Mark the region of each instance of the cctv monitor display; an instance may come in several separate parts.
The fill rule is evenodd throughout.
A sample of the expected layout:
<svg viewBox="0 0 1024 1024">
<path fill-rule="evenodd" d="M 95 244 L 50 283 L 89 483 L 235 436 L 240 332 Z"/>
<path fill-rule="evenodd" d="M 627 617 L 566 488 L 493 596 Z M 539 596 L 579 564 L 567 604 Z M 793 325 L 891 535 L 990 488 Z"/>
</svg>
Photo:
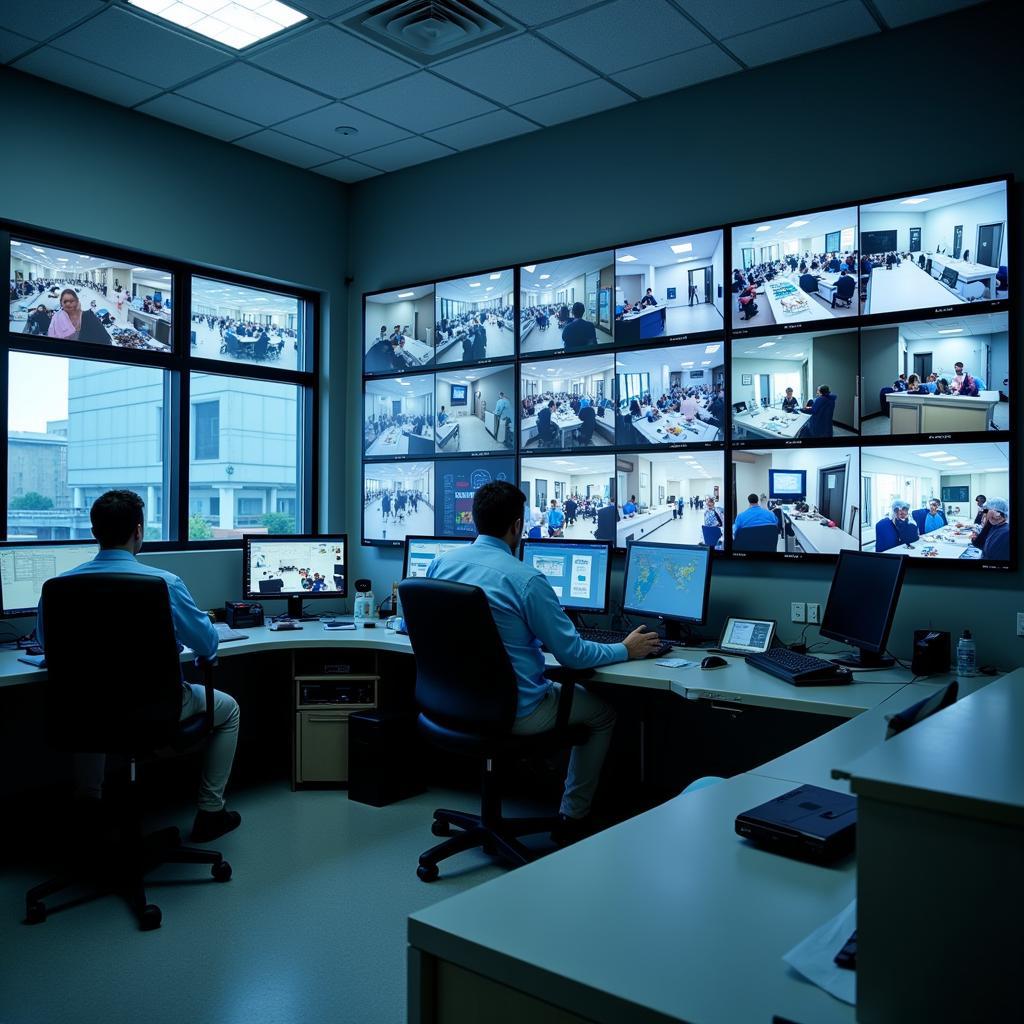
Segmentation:
<svg viewBox="0 0 1024 1024">
<path fill-rule="evenodd" d="M 1011 559 L 1009 443 L 938 443 L 863 448 L 861 464 L 861 500 L 864 511 L 863 550 L 904 555 L 911 558 L 941 561 L 979 561 L 1006 568 Z"/>
<path fill-rule="evenodd" d="M 621 446 L 640 447 L 661 447 L 721 441 L 725 414 L 724 344 L 721 340 L 695 345 L 621 351 L 616 353 L 617 412 L 616 419 L 616 443 Z"/>
<path fill-rule="evenodd" d="M 299 618 L 302 613 L 302 603 L 310 599 L 341 598 L 347 596 L 347 535 L 316 536 L 312 535 L 286 535 L 276 536 L 247 534 L 243 538 L 243 597 L 248 600 L 288 599 L 288 614 Z"/>
<path fill-rule="evenodd" d="M 405 540 L 403 578 L 425 577 L 432 561 L 447 551 L 472 543 L 472 538 L 409 537 Z"/>
<path fill-rule="evenodd" d="M 724 232 L 717 230 L 618 248 L 615 253 L 615 341 L 619 344 L 636 344 L 651 340 L 683 339 L 688 336 L 722 331 L 725 290 L 723 286 L 723 248 Z"/>
<path fill-rule="evenodd" d="M 515 459 L 498 457 L 480 457 L 438 461 L 435 468 L 435 492 L 438 497 L 435 513 L 435 534 L 439 536 L 462 536 L 475 537 L 477 532 L 472 517 L 473 500 L 476 492 L 481 487 L 493 481 L 515 482 Z"/>
<path fill-rule="evenodd" d="M 856 448 L 805 448 L 783 450 L 747 449 L 733 451 L 734 502 L 731 549 L 735 553 L 784 555 L 789 557 L 834 556 L 841 550 L 860 548 L 860 525 L 857 483 L 860 471 L 860 451 Z"/>
<path fill-rule="evenodd" d="M 703 544 L 721 550 L 728 525 L 728 516 L 722 499 L 724 480 L 724 453 L 720 451 L 653 452 L 648 451 L 616 454 L 617 501 L 619 517 L 616 527 L 616 547 L 623 549 L 635 540 L 649 540 L 664 543 L 695 545 Z"/>
<path fill-rule="evenodd" d="M 599 448 L 615 444 L 614 393 L 614 358 L 611 351 L 563 359 L 520 363 L 520 445 L 523 452 L 546 449 Z"/>
<path fill-rule="evenodd" d="M 917 193 L 860 205 L 860 221 L 862 236 L 861 290 L 865 297 L 862 311 L 866 314 L 890 314 L 913 310 L 937 310 L 962 314 L 1009 296 L 1007 182 L 1001 180 L 933 192 Z"/>
<path fill-rule="evenodd" d="M 740 226 L 732 229 L 731 311 L 733 330 L 801 325 L 822 327 L 859 313 L 858 287 L 857 207 L 851 207 L 790 216 Z"/>
<path fill-rule="evenodd" d="M 436 365 L 473 364 L 498 358 L 511 358 L 514 354 L 515 311 L 514 306 L 513 271 L 509 269 L 436 283 L 435 291 Z"/>
<path fill-rule="evenodd" d="M 522 542 L 520 556 L 524 563 L 542 572 L 552 587 L 562 607 L 568 611 L 602 613 L 607 612 L 611 562 L 611 547 L 609 543 L 594 541 L 528 540 Z"/>
<path fill-rule="evenodd" d="M 868 436 L 968 434 L 1010 430 L 1010 375 L 1008 313 L 998 312 L 946 319 L 917 321 L 861 329 L 861 342 L 863 435 Z"/>
<path fill-rule="evenodd" d="M 859 428 L 859 410 L 855 385 L 858 374 L 858 332 L 832 330 L 769 336 L 742 337 L 734 341 L 731 371 L 731 397 L 744 408 L 733 408 L 732 429 L 734 442 L 790 441 L 797 438 L 806 439 L 856 436 Z"/>
<path fill-rule="evenodd" d="M 405 461 L 407 462 L 363 463 L 363 544 L 402 545 L 407 535 L 429 535 L 434 533 L 434 467 L 432 461 Z"/>
<path fill-rule="evenodd" d="M 524 537 L 531 539 L 556 538 L 589 540 L 594 539 L 615 542 L 618 513 L 614 502 L 615 460 L 613 455 L 567 453 L 563 455 L 522 458 L 520 464 L 520 487 L 526 496 L 528 512 L 524 519 Z"/>
<path fill-rule="evenodd" d="M 368 457 L 411 456 L 431 456 L 434 452 L 435 425 L 434 406 L 434 379 L 431 374 L 415 376 L 369 380 L 364 383 L 364 452 Z"/>
<path fill-rule="evenodd" d="M 133 265 L 130 260 L 91 255 L 19 239 L 10 240 L 10 331 L 19 333 L 108 346 L 170 352 L 174 284 L 170 272 Z"/>
<path fill-rule="evenodd" d="M 436 433 L 438 454 L 470 454 L 476 452 L 512 452 L 514 445 L 515 391 L 515 369 L 509 364 L 490 366 L 475 366 L 439 371 L 436 376 L 436 402 L 438 423 Z"/>
<path fill-rule="evenodd" d="M 433 365 L 435 355 L 434 288 L 432 284 L 384 292 L 365 296 L 364 309 L 364 369 L 367 374 L 398 374 Z"/>
<path fill-rule="evenodd" d="M 520 355 L 553 351 L 579 353 L 613 342 L 614 252 L 604 251 L 541 264 L 531 264 L 520 267 Z"/>
<path fill-rule="evenodd" d="M 98 549 L 95 543 L 58 543 L 39 545 L 17 543 L 0 545 L 0 614 L 7 616 L 36 615 L 43 584 L 48 580 L 80 565 L 94 557 Z"/>
</svg>

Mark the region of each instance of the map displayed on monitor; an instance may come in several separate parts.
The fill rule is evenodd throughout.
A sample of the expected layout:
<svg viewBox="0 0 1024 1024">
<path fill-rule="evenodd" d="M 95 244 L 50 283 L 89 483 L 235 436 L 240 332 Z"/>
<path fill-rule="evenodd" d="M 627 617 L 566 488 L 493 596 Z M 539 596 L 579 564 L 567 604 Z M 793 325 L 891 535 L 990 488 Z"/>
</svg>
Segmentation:
<svg viewBox="0 0 1024 1024">
<path fill-rule="evenodd" d="M 629 546 L 627 561 L 624 610 L 641 614 L 679 619 L 702 619 L 709 551 L 705 549 L 656 545 L 645 545 L 641 543 Z"/>
</svg>

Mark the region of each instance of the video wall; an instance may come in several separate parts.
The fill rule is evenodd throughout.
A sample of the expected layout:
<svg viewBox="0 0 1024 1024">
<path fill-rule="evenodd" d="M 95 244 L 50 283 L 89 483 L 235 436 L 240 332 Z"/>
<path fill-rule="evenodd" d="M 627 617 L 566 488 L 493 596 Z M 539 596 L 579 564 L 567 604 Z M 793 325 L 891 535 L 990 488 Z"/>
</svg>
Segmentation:
<svg viewBox="0 0 1024 1024">
<path fill-rule="evenodd" d="M 474 490 L 493 478 L 516 482 L 527 496 L 524 537 L 611 540 L 619 549 L 638 539 L 709 546 L 720 556 L 828 561 L 846 548 L 897 553 L 918 560 L 1005 569 L 1016 563 L 1010 508 L 1016 492 L 1010 381 L 1016 372 L 1016 305 L 1009 298 L 1008 179 L 1001 179 L 779 216 L 364 295 L 363 544 L 400 545 L 407 535 L 474 536 L 471 509 Z"/>
</svg>

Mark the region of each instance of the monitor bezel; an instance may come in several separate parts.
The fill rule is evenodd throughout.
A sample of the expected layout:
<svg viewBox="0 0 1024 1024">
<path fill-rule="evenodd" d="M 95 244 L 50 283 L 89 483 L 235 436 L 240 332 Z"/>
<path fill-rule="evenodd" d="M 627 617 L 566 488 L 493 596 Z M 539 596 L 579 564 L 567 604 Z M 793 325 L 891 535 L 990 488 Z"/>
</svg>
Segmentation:
<svg viewBox="0 0 1024 1024">
<path fill-rule="evenodd" d="M 820 635 L 863 651 L 881 655 L 885 653 L 892 628 L 899 599 L 905 579 L 909 559 L 902 555 L 895 555 L 884 552 L 855 551 L 851 549 L 843 549 L 839 554 L 829 589 L 829 593 L 819 628 Z M 827 625 L 830 608 L 832 604 L 836 581 L 844 565 L 853 560 L 865 559 L 872 560 L 876 558 L 888 558 L 897 562 L 895 584 L 886 614 L 885 625 L 879 646 L 866 645 L 858 639 L 852 638 Z"/>
<path fill-rule="evenodd" d="M 35 538 L 30 540 L 20 541 L 0 541 L 0 553 L 5 550 L 12 549 L 42 548 L 46 549 L 80 547 L 93 547 L 94 554 L 100 550 L 98 542 L 94 540 L 78 539 L 51 541 L 42 541 Z M 23 617 L 37 613 L 37 606 L 26 608 L 5 608 L 2 581 L 0 581 L 0 618 L 6 618 Z"/>
<path fill-rule="evenodd" d="M 713 559 L 712 550 L 704 545 L 690 545 L 639 540 L 631 542 L 627 545 L 623 574 L 623 591 L 622 612 L 626 614 L 657 618 L 667 622 L 680 622 L 692 625 L 705 625 L 707 620 Z M 657 612 L 628 606 L 626 584 L 628 580 L 630 563 L 633 549 L 640 547 L 650 549 L 688 550 L 704 553 L 706 560 L 706 567 L 702 600 L 702 611 L 699 619 Z"/>
<path fill-rule="evenodd" d="M 250 534 L 242 535 L 242 599 L 248 601 L 285 600 L 296 598 L 317 600 L 336 599 L 344 599 L 348 597 L 348 585 L 350 573 L 350 553 L 348 533 L 328 534 Z M 340 541 L 343 547 L 345 571 L 345 584 L 342 591 L 335 590 L 318 592 L 304 591 L 297 592 L 284 590 L 271 595 L 255 592 L 250 589 L 250 565 L 251 545 L 253 541 L 274 543 L 317 542 L 336 543 Z"/>
<path fill-rule="evenodd" d="M 403 565 L 402 580 L 409 578 L 409 568 L 410 542 L 417 541 L 425 541 L 452 542 L 461 545 L 465 545 L 472 544 L 476 538 L 462 537 L 457 537 L 430 535 L 407 535 L 404 541 L 403 548 Z"/>
<path fill-rule="evenodd" d="M 768 469 L 769 478 L 768 495 L 768 499 L 779 501 L 806 501 L 807 493 L 807 469 L 778 469 L 770 467 Z M 782 472 L 787 473 L 798 473 L 802 477 L 803 485 L 802 494 L 797 497 L 791 495 L 783 495 L 773 491 L 773 474 Z M 858 486 L 860 482 L 860 477 L 858 477 Z"/>
<path fill-rule="evenodd" d="M 605 573 L 603 592 L 603 602 L 600 608 L 570 604 L 560 600 L 559 603 L 565 612 L 587 613 L 598 615 L 607 614 L 610 606 L 610 585 L 612 561 L 615 549 L 609 540 L 562 538 L 521 538 L 518 553 L 519 560 L 525 564 L 525 549 L 528 544 L 554 545 L 564 544 L 587 548 L 604 548 L 606 552 Z"/>
</svg>

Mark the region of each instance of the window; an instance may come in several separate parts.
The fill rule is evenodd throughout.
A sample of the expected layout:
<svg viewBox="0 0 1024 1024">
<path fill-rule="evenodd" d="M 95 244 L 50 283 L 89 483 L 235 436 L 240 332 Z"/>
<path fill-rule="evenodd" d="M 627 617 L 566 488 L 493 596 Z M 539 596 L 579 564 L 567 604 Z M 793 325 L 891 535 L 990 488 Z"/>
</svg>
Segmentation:
<svg viewBox="0 0 1024 1024">
<path fill-rule="evenodd" d="M 220 443 L 219 431 L 220 431 L 219 401 L 196 403 L 194 407 L 194 420 L 193 431 L 196 461 L 219 459 Z"/>
<path fill-rule="evenodd" d="M 843 253 L 854 251 L 855 247 L 855 229 L 852 227 L 841 229 L 840 248 Z"/>
</svg>

